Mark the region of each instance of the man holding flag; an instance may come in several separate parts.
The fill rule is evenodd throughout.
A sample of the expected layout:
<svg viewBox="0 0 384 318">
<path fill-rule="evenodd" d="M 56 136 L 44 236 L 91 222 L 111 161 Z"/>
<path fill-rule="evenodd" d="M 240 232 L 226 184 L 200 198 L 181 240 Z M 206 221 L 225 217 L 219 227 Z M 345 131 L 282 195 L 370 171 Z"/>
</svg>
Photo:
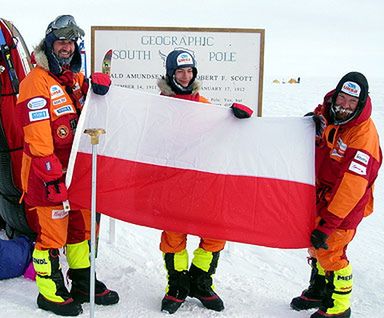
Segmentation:
<svg viewBox="0 0 384 318">
<path fill-rule="evenodd" d="M 64 180 L 77 123 L 82 110 L 88 89 L 88 81 L 81 72 L 81 57 L 77 41 L 85 34 L 71 15 L 61 15 L 49 24 L 44 38 L 34 51 L 36 66 L 21 83 L 19 96 L 17 105 L 24 133 L 24 148 L 21 175 L 26 214 L 29 225 L 37 234 L 36 244 L 33 253 L 33 264 L 37 274 L 36 281 L 39 292 L 37 303 L 40 308 L 65 316 L 76 316 L 82 313 L 81 303 L 89 301 L 90 266 L 88 241 L 90 237 L 90 213 L 89 209 L 70 210 Z M 96 304 L 109 305 L 117 303 L 120 299 L 117 293 L 108 289 L 101 281 L 96 280 L 96 291 L 95 300 Z M 111 82 L 108 75 L 95 72 L 92 76 L 92 89 L 97 94 L 105 95 Z M 59 249 L 66 245 L 66 255 L 69 267 L 68 276 L 72 281 L 71 292 L 67 290 L 59 261 Z"/>
<path fill-rule="evenodd" d="M 304 310 L 314 308 L 319 308 L 310 318 L 332 317 L 347 318 L 351 316 L 350 300 L 353 282 L 352 275 L 352 267 L 346 254 L 347 247 L 355 236 L 357 227 L 364 217 L 372 213 L 373 209 L 373 193 L 374 183 L 382 162 L 382 157 L 377 130 L 371 118 L 372 107 L 370 98 L 368 94 L 368 82 L 364 75 L 358 72 L 350 72 L 341 78 L 335 89 L 325 95 L 323 103 L 316 108 L 313 115 L 318 124 L 316 147 L 316 188 L 317 196 L 316 209 L 318 217 L 316 226 L 311 235 L 310 261 L 312 269 L 310 282 L 310 286 L 299 296 L 292 299 L 291 307 L 296 310 Z"/>
</svg>

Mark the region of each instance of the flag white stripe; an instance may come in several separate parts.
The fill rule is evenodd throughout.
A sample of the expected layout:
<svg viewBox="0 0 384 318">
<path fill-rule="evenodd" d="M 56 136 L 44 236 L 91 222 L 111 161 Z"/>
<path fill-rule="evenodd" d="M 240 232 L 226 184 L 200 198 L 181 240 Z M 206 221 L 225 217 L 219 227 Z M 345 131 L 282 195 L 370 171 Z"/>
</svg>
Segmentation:
<svg viewBox="0 0 384 318">
<path fill-rule="evenodd" d="M 100 138 L 97 154 L 121 159 L 176 168 L 189 169 L 213 173 L 264 177 L 314 184 L 314 126 L 311 118 L 286 117 L 282 118 L 262 118 L 238 119 L 234 117 L 230 109 L 220 106 L 198 103 L 141 92 L 119 87 L 112 87 L 106 96 L 99 96 L 89 92 L 86 105 L 78 125 L 78 129 L 71 155 L 70 166 L 73 166 L 75 151 L 91 153 L 90 138 L 83 134 L 84 128 L 104 128 L 107 133 Z M 67 184 L 70 183 L 72 167 L 68 169 Z"/>
</svg>

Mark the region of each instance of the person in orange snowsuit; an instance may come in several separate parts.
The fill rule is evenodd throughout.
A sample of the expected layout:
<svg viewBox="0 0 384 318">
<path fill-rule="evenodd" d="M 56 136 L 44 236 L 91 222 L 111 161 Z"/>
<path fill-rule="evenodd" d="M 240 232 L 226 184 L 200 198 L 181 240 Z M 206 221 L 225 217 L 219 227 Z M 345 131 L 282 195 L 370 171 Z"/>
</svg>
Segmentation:
<svg viewBox="0 0 384 318">
<path fill-rule="evenodd" d="M 215 273 L 218 263 L 220 252 L 224 247 L 226 242 L 222 240 L 206 238 L 200 238 L 200 243 L 198 248 L 194 252 L 192 263 L 189 269 L 188 254 L 186 247 L 187 238 L 187 234 L 183 233 L 177 233 L 170 231 L 163 231 L 161 238 L 160 249 L 163 253 L 166 268 L 168 275 L 168 282 L 165 295 L 162 301 L 161 310 L 172 314 L 177 311 L 187 296 L 198 298 L 206 308 L 217 311 L 221 311 L 225 308 L 223 302 L 213 289 L 213 284 L 212 275 Z M 166 75 L 162 79 L 158 80 L 158 86 L 162 95 L 193 101 L 205 103 L 210 103 L 207 99 L 199 94 L 200 84 L 196 81 L 197 71 L 195 59 L 190 52 L 183 50 L 175 50 L 168 54 L 166 61 Z M 249 118 L 252 114 L 252 110 L 246 106 L 234 103 L 231 108 L 235 116 L 239 118 Z"/>
<path fill-rule="evenodd" d="M 350 72 L 341 78 L 335 89 L 325 95 L 323 104 L 319 105 L 312 114 L 317 126 L 316 157 L 317 225 L 311 236 L 311 242 L 313 247 L 309 249 L 310 261 L 312 268 L 310 286 L 291 301 L 291 307 L 296 310 L 304 310 L 312 308 L 319 308 L 310 318 L 334 317 L 346 318 L 351 316 L 350 300 L 352 288 L 352 267 L 346 253 L 349 244 L 355 236 L 356 229 L 360 222 L 373 211 L 373 195 L 374 183 L 382 162 L 382 155 L 380 147 L 378 133 L 371 117 L 372 107 L 370 98 L 368 94 L 368 82 L 363 74 L 356 72 Z"/>
<path fill-rule="evenodd" d="M 17 106 L 24 133 L 24 146 L 21 173 L 23 196 L 28 224 L 37 234 L 36 242 L 33 254 L 33 265 L 37 274 L 36 281 L 39 292 L 37 300 L 38 307 L 65 316 L 76 316 L 82 312 L 81 302 L 89 301 L 90 267 L 89 251 L 90 227 L 90 210 L 68 210 L 67 191 L 64 180 L 77 123 L 88 91 L 88 81 L 81 72 L 81 57 L 77 40 L 85 34 L 71 15 L 61 15 L 49 24 L 44 38 L 34 51 L 36 66 L 21 83 Z M 102 282 L 96 280 L 96 291 L 95 300 L 97 304 L 109 305 L 119 302 L 119 297 L 117 293 L 108 289 Z M 95 93 L 106 94 L 110 84 L 110 76 L 96 72 L 92 77 L 92 88 Z M 66 246 L 66 256 L 69 268 L 68 275 L 72 282 L 71 291 L 66 288 L 59 260 L 59 249 Z"/>
</svg>

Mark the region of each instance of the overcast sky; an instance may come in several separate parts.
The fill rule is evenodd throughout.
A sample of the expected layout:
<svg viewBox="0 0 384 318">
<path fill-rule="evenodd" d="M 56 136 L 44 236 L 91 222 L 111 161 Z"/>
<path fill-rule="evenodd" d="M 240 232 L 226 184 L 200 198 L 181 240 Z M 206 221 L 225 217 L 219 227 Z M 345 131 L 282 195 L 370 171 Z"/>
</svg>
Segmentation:
<svg viewBox="0 0 384 318">
<path fill-rule="evenodd" d="M 288 0 L 195 0 L 191 1 L 181 0 L 70 0 L 66 1 L 44 0 L 27 1 L 23 0 L 12 0 L 1 6 L 1 17 L 12 21 L 24 37 L 29 47 L 36 45 L 43 37 L 47 24 L 60 14 L 73 14 L 78 23 L 86 32 L 88 48 L 90 48 L 90 26 L 96 25 L 141 26 L 210 27 L 252 28 L 265 29 L 265 65 L 264 76 L 269 77 L 312 76 L 316 75 L 338 77 L 351 70 L 361 71 L 369 78 L 384 77 L 384 0 L 378 0 Z"/>
</svg>

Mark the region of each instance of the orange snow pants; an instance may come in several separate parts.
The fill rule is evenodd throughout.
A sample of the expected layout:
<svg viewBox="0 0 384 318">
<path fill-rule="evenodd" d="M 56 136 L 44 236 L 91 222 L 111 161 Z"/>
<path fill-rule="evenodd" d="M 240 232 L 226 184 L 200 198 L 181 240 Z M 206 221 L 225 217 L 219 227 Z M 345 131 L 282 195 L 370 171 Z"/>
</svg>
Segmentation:
<svg viewBox="0 0 384 318">
<path fill-rule="evenodd" d="M 39 206 L 26 209 L 26 215 L 28 223 L 32 230 L 37 233 L 36 243 L 35 248 L 41 250 L 61 248 L 67 244 L 73 244 L 82 242 L 90 239 L 90 224 L 91 222 L 90 211 L 86 209 L 76 210 L 65 212 L 62 205 L 54 206 L 43 207 Z"/>
<path fill-rule="evenodd" d="M 316 258 L 321 266 L 325 271 L 336 271 L 344 268 L 348 266 L 349 262 L 346 254 L 346 250 L 348 245 L 352 240 L 355 234 L 356 230 L 354 229 L 336 229 L 328 238 L 326 242 L 328 246 L 328 250 L 323 249 L 321 248 L 317 250 L 312 247 L 309 251 L 310 256 Z"/>
<path fill-rule="evenodd" d="M 161 237 L 160 250 L 164 253 L 176 253 L 181 251 L 186 248 L 187 238 L 187 234 L 178 233 L 169 231 L 163 231 Z M 216 252 L 221 251 L 225 247 L 226 241 L 214 239 L 204 238 L 200 238 L 200 242 L 199 247 L 209 252 Z"/>
</svg>

